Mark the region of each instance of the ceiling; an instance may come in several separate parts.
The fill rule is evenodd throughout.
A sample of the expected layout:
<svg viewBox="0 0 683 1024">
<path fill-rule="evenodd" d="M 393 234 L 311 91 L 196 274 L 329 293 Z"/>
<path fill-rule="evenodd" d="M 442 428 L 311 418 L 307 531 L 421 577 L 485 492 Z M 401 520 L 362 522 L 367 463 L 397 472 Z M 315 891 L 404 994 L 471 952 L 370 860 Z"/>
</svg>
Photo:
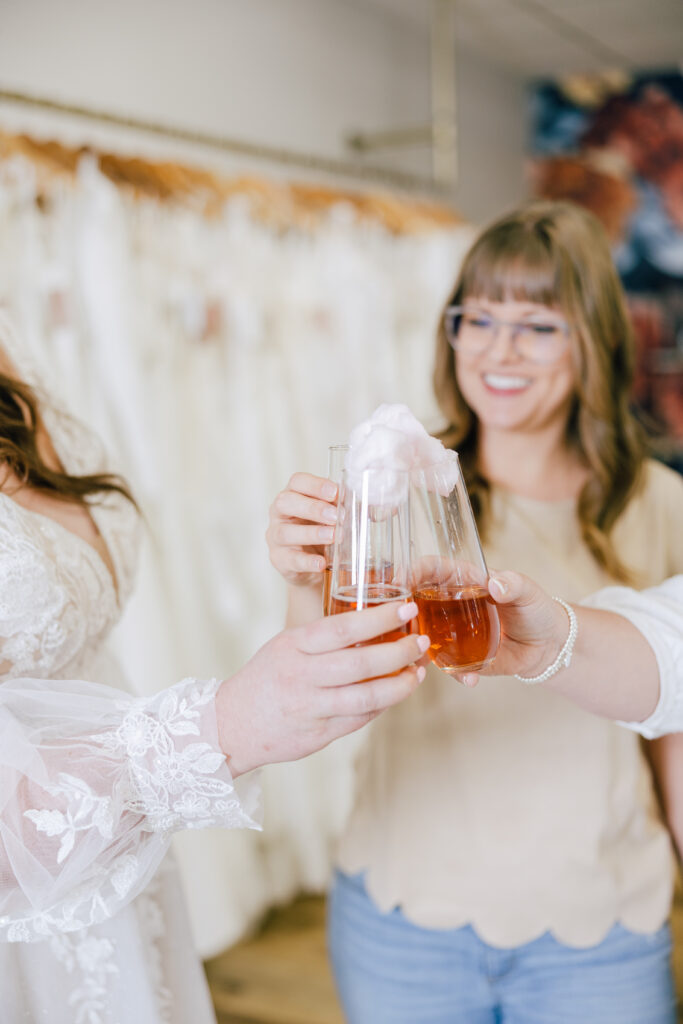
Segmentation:
<svg viewBox="0 0 683 1024">
<path fill-rule="evenodd" d="M 496 63 L 529 77 L 548 77 L 591 72 L 618 67 L 628 70 L 683 67 L 683 0 L 455 0 L 456 36 L 461 46 Z M 414 25 L 424 32 L 429 30 L 432 0 L 348 0 L 377 6 Z"/>
</svg>

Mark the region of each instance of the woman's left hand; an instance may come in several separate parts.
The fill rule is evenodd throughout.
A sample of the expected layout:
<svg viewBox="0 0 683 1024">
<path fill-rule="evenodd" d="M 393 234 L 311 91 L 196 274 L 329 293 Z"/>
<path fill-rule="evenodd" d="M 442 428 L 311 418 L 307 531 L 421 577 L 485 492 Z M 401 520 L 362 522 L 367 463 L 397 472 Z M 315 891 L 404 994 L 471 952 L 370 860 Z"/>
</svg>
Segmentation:
<svg viewBox="0 0 683 1024">
<path fill-rule="evenodd" d="M 278 494 L 270 508 L 268 529 L 266 535 L 271 563 L 289 583 L 298 586 L 320 585 L 325 566 L 324 547 L 333 542 L 337 511 L 334 503 L 337 493 L 337 487 L 331 480 L 304 473 L 298 473 L 293 475 L 285 489 Z"/>
</svg>

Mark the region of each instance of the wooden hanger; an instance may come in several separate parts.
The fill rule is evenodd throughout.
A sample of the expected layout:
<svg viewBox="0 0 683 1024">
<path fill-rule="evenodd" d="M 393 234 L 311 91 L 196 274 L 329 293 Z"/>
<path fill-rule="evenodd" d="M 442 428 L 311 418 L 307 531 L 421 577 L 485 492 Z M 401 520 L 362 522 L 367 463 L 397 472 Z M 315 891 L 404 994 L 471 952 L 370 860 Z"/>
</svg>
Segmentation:
<svg viewBox="0 0 683 1024">
<path fill-rule="evenodd" d="M 218 216 L 227 200 L 236 195 L 248 196 L 254 216 L 283 229 L 290 227 L 312 228 L 328 215 L 331 208 L 341 203 L 350 206 L 359 218 L 379 222 L 394 234 L 410 234 L 450 227 L 463 223 L 462 219 L 453 209 L 437 203 L 378 192 L 368 193 L 320 185 L 280 182 L 249 176 L 226 178 L 206 169 L 168 161 L 155 162 L 108 152 L 101 152 L 88 147 L 70 147 L 58 142 L 38 140 L 25 135 L 13 135 L 0 131 L 0 160 L 20 155 L 36 167 L 41 200 L 48 196 L 50 179 L 57 177 L 74 180 L 81 157 L 87 154 L 94 156 L 103 175 L 121 189 L 137 198 L 150 198 L 165 202 L 188 203 L 208 217 Z"/>
</svg>

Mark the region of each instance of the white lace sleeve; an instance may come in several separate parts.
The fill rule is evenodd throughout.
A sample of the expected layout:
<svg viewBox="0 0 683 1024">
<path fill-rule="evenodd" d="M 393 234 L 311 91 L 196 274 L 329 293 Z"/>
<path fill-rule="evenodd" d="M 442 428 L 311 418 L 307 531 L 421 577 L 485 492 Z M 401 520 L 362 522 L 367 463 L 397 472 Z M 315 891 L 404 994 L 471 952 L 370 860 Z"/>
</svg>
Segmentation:
<svg viewBox="0 0 683 1024">
<path fill-rule="evenodd" d="M 0 938 L 9 941 L 31 941 L 58 932 L 78 929 L 112 916 L 143 889 L 163 858 L 172 831 L 215 826 L 257 828 L 259 791 L 252 776 L 233 781 L 219 747 L 214 698 L 218 683 L 186 680 L 150 699 L 133 699 L 98 683 L 13 678 L 0 685 Z"/>
<path fill-rule="evenodd" d="M 581 603 L 617 613 L 628 619 L 645 637 L 655 653 L 660 675 L 660 696 L 654 712 L 643 722 L 619 722 L 649 739 L 676 732 L 683 732 L 683 574 L 670 578 L 660 585 L 640 592 L 624 587 L 607 587 Z"/>
</svg>

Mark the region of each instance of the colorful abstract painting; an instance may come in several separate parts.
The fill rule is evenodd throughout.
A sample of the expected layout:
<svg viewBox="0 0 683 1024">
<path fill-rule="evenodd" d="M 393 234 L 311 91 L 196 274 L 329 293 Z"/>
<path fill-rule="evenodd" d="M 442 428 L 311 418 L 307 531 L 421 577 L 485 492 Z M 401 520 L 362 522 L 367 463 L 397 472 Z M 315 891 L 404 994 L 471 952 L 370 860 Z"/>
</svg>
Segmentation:
<svg viewBox="0 0 683 1024">
<path fill-rule="evenodd" d="M 540 82 L 533 90 L 532 122 L 533 186 L 536 194 L 550 198 L 568 198 L 591 209 L 603 222 L 613 246 L 613 254 L 627 292 L 638 345 L 637 404 L 656 433 L 656 448 L 663 459 L 683 472 L 683 75 L 679 71 L 630 77 L 620 72 L 570 78 L 562 83 Z"/>
</svg>

